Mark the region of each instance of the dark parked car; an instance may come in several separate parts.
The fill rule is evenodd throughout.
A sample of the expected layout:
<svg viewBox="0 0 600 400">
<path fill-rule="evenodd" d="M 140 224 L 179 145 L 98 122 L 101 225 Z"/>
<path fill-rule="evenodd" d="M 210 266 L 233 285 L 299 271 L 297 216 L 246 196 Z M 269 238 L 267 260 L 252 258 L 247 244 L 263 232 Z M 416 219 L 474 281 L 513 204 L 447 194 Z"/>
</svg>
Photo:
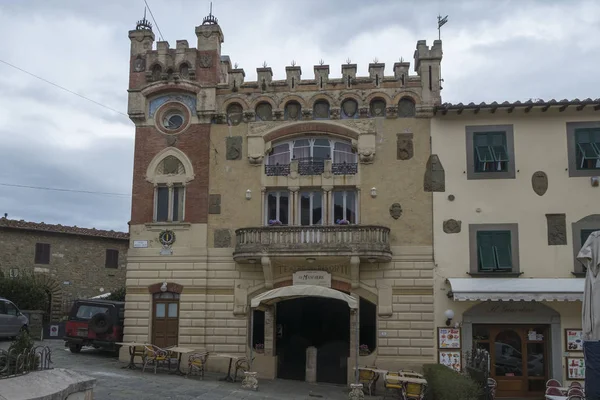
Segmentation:
<svg viewBox="0 0 600 400">
<path fill-rule="evenodd" d="M 83 299 L 74 301 L 66 326 L 65 343 L 72 353 L 76 353 L 80 352 L 83 346 L 91 346 L 112 351 L 118 351 L 120 346 L 115 343 L 122 342 L 123 336 L 124 308 L 125 302 L 90 299 Z"/>
</svg>

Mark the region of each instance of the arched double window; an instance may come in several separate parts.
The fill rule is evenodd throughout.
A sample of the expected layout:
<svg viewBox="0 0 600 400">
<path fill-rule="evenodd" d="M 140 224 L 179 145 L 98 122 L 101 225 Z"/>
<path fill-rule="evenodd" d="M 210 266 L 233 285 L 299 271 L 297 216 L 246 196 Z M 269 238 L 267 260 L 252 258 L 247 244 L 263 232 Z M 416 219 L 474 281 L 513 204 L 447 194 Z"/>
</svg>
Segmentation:
<svg viewBox="0 0 600 400">
<path fill-rule="evenodd" d="M 334 139 L 322 138 L 300 138 L 293 140 L 277 144 L 273 147 L 272 151 L 267 160 L 268 165 L 278 165 L 288 164 L 293 160 L 301 161 L 310 159 L 315 160 L 327 160 L 332 159 L 333 164 L 344 163 L 351 163 L 353 164 L 357 162 L 356 154 L 353 150 L 349 142 Z"/>
</svg>

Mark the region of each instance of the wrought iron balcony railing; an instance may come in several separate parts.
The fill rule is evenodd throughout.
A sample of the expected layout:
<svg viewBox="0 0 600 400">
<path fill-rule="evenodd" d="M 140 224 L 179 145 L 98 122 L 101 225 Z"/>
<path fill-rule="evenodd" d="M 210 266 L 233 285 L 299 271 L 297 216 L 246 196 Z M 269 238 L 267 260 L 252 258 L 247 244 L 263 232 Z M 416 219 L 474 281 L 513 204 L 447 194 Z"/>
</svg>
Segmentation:
<svg viewBox="0 0 600 400">
<path fill-rule="evenodd" d="M 319 175 L 323 173 L 328 169 L 328 162 L 332 161 L 327 158 L 320 158 L 308 157 L 306 158 L 295 158 L 288 164 L 265 165 L 265 174 L 268 176 L 288 176 L 291 171 L 296 171 L 295 163 L 297 163 L 297 174 L 306 176 L 315 175 Z M 335 175 L 355 175 L 358 171 L 358 164 L 345 162 L 341 163 L 331 163 L 331 172 Z"/>
<path fill-rule="evenodd" d="M 259 258 L 265 254 L 272 256 L 303 256 L 314 255 L 349 256 L 356 255 L 366 260 L 372 261 L 391 261 L 390 238 L 390 229 L 382 226 L 366 225 L 327 225 L 325 226 L 275 226 L 243 228 L 236 230 L 236 246 L 233 256 L 236 261 L 244 262 Z"/>
</svg>

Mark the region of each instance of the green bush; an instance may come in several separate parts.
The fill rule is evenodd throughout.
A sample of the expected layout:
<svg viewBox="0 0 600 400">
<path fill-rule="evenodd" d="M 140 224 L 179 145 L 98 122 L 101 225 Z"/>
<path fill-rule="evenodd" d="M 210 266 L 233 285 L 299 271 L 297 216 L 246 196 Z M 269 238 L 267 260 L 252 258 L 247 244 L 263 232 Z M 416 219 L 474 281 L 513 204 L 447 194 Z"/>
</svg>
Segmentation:
<svg viewBox="0 0 600 400">
<path fill-rule="evenodd" d="M 426 400 L 478 400 L 481 390 L 477 383 L 465 375 L 456 372 L 445 365 L 437 364 L 428 364 L 423 366 L 424 376 L 427 381 L 427 386 Z"/>
<path fill-rule="evenodd" d="M 18 276 L 13 278 L 6 276 L 0 276 L 0 297 L 4 297 L 15 303 L 20 310 L 39 310 L 46 311 L 48 308 L 49 296 L 44 285 L 39 283 L 33 274 L 29 273 L 22 273 Z"/>
<path fill-rule="evenodd" d="M 105 298 L 107 299 L 105 300 L 118 301 L 125 301 L 126 290 L 124 287 L 117 289 L 111 291 L 109 296 Z"/>
</svg>

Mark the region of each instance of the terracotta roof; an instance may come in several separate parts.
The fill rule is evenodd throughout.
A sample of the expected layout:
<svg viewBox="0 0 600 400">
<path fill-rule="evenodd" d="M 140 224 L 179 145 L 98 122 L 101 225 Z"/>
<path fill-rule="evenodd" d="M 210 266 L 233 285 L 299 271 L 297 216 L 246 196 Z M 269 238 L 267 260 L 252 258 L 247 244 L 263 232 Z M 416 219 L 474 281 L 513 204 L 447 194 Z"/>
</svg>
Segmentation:
<svg viewBox="0 0 600 400">
<path fill-rule="evenodd" d="M 101 230 L 93 228 L 82 228 L 75 226 L 65 226 L 58 224 L 47 224 L 43 222 L 39 223 L 20 220 L 14 220 L 3 217 L 0 220 L 0 228 L 7 228 L 39 231 L 77 235 L 98 237 L 103 238 L 107 238 L 129 240 L 129 233 L 124 232 Z"/>
<path fill-rule="evenodd" d="M 541 99 L 529 100 L 524 102 L 518 101 L 512 103 L 507 101 L 500 103 L 495 102 L 489 103 L 483 102 L 479 104 L 472 103 L 466 104 L 460 103 L 456 104 L 448 103 L 444 103 L 435 107 L 434 114 L 446 115 L 448 111 L 455 111 L 459 114 L 467 110 L 473 110 L 474 113 L 477 113 L 481 110 L 488 110 L 494 113 L 497 109 L 506 110 L 510 113 L 516 108 L 521 109 L 528 113 L 532 108 L 540 109 L 543 113 L 551 108 L 555 108 L 561 112 L 565 110 L 569 107 L 574 107 L 578 112 L 586 108 L 593 108 L 594 111 L 600 110 L 600 98 L 596 99 L 587 98 L 583 100 L 577 99 L 569 100 L 565 99 L 558 101 L 554 99 L 546 101 Z"/>
</svg>

